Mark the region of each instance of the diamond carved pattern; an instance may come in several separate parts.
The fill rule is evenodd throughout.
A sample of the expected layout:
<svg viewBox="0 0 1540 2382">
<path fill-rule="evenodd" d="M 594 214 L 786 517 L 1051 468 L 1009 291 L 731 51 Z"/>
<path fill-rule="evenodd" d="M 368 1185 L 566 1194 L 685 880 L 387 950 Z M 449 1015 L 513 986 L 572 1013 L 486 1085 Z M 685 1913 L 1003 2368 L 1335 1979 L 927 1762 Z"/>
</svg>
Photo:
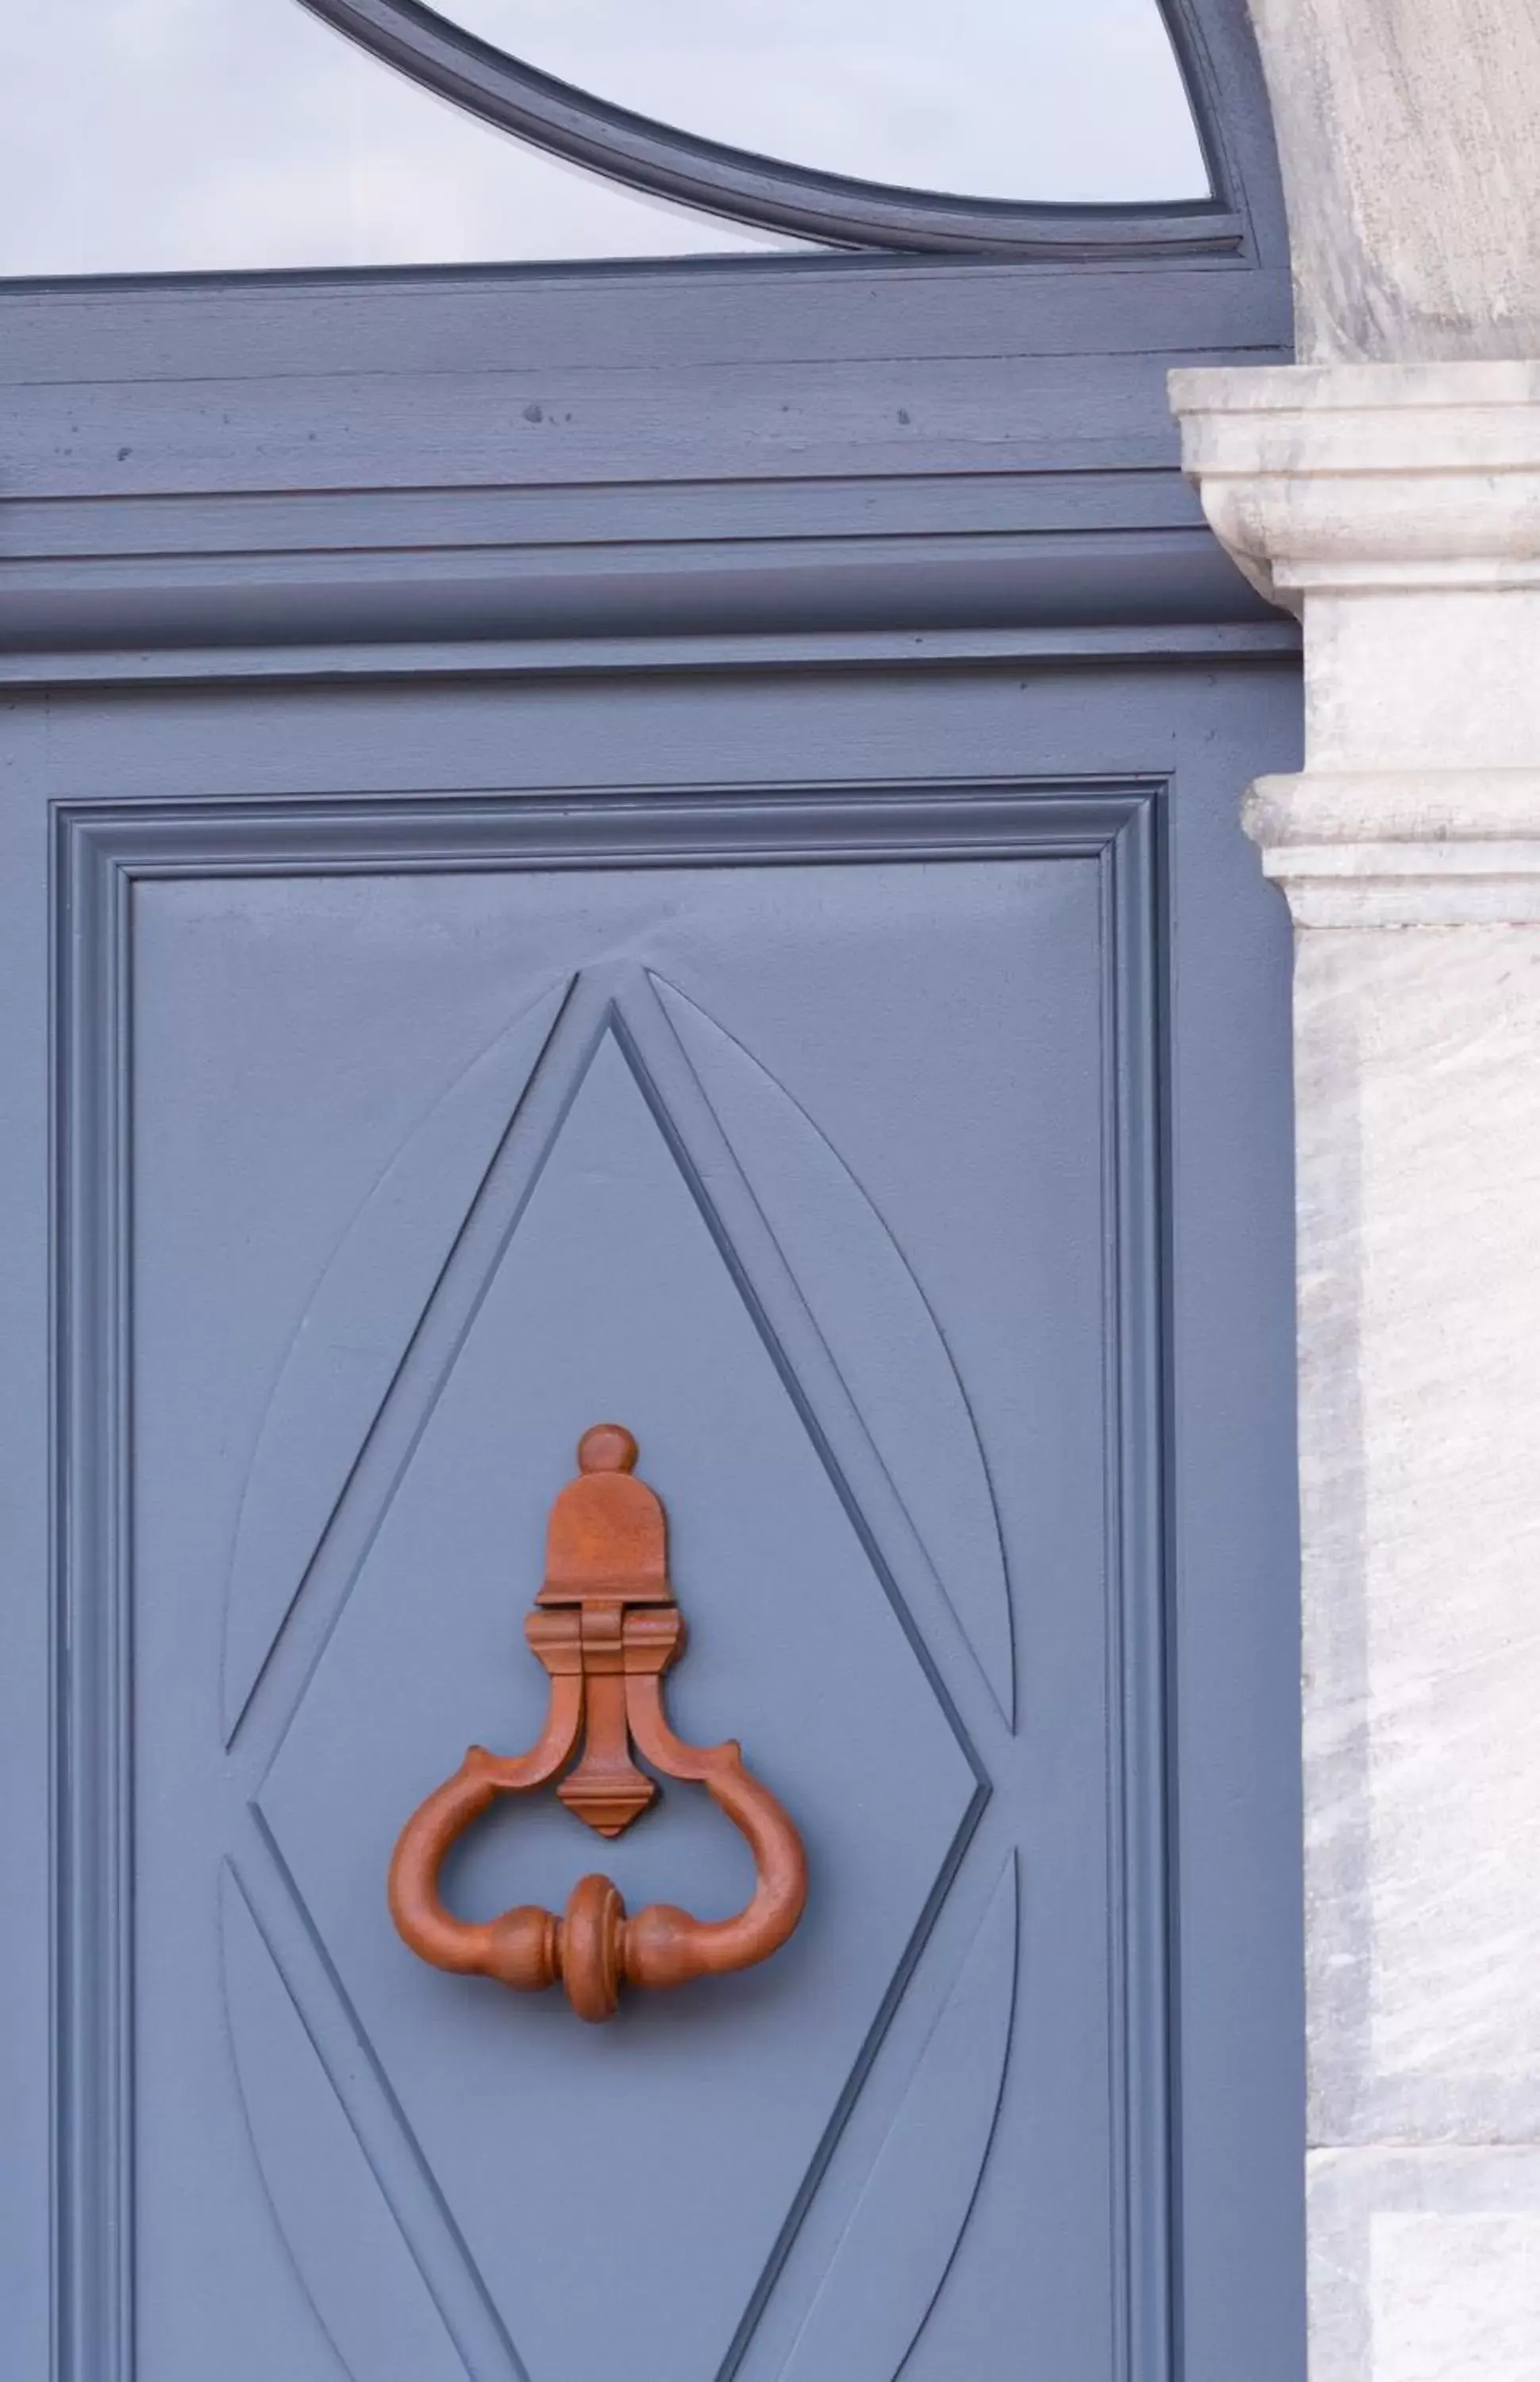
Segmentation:
<svg viewBox="0 0 1540 2382">
<path fill-rule="evenodd" d="M 668 1031 L 640 977 L 617 991 L 579 981 L 441 1271 L 275 1650 L 248 1725 L 270 1734 L 248 1871 L 257 1934 L 280 1971 L 473 2382 L 596 2382 L 614 2374 L 616 2291 L 634 2373 L 696 2382 L 736 2372 L 778 2266 L 982 1804 L 980 1771 L 851 1495 L 833 1427 L 798 1371 L 796 1286 L 724 1219 L 732 1162 L 691 1108 L 687 1074 L 660 1089 Z M 519 1633 L 538 1575 L 543 1516 L 581 1428 L 602 1412 L 633 1419 L 671 1519 L 675 1575 L 692 1626 L 691 1661 L 676 1691 L 678 1728 L 705 1743 L 730 1733 L 798 1819 L 813 1860 L 810 1909 L 797 1938 L 764 1970 L 629 2005 L 611 2030 L 578 2030 L 554 1996 L 533 2002 L 421 1967 L 390 1929 L 383 1882 L 399 1818 L 473 1739 L 513 1751 L 534 1736 L 545 1686 Z M 746 1884 L 742 1848 L 701 1796 L 673 1786 L 608 1862 L 629 1902 L 680 1898 L 704 1913 L 736 1908 Z M 459 1908 L 477 1914 L 524 1898 L 559 1906 L 590 1856 L 570 1819 L 552 1800 L 489 1820 L 446 1881 Z M 248 2039 L 240 2061 L 248 2102 L 264 2090 L 263 2057 Z M 320 2314 L 324 2282 L 290 2238 Z M 578 2207 L 594 2261 L 579 2262 L 570 2231 Z"/>
</svg>

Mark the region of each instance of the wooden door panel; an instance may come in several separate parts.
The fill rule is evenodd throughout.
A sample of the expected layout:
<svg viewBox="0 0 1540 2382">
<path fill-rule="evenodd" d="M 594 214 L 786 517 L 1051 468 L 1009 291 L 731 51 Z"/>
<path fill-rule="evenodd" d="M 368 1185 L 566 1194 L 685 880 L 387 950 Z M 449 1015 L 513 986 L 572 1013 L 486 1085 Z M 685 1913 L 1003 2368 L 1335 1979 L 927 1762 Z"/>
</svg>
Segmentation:
<svg viewBox="0 0 1540 2382">
<path fill-rule="evenodd" d="M 1213 2238 L 1216 2178 L 1263 2200 L 1286 2162 L 1235 2163 L 1277 2081 L 1244 2053 L 1276 2020 L 1243 1991 L 1265 1893 L 1237 1854 L 1258 1725 L 1289 1699 L 1249 1664 L 1289 1549 L 1247 1536 L 1283 1457 L 1256 1422 L 1288 1416 L 1288 1317 L 1254 1268 L 1279 1099 L 1286 937 L 1256 973 L 1257 888 L 1230 800 L 1269 721 L 1262 682 L 1205 693 L 1224 734 L 1183 763 L 1177 689 L 1153 678 L 1033 685 L 1033 779 L 1000 774 L 1021 744 L 1021 689 L 993 674 L 609 692 L 608 740 L 657 782 L 607 792 L 592 754 L 593 692 L 328 696 L 265 744 L 267 781 L 238 793 L 212 720 L 170 699 L 140 724 L 165 751 L 161 792 L 133 736 L 112 748 L 136 799 L 72 799 L 58 811 L 65 1640 L 60 1642 L 61 2140 L 68 2382 L 373 2381 L 394 2369 L 486 2382 L 583 2382 L 616 2366 L 679 2382 L 1010 2382 L 1037 2366 L 1080 2382 L 1169 2382 L 1170 2293 Z M 473 1737 L 512 1751 L 534 1736 L 545 1685 L 521 1641 L 546 1509 L 588 1422 L 627 1420 L 668 1509 L 691 1651 L 670 1688 L 684 1735 L 736 1737 L 802 1828 L 813 1886 L 803 1927 L 764 1969 L 646 1999 L 589 2031 L 563 2005 L 422 1968 L 388 1925 L 384 1871 L 398 1827 Z M 743 1898 L 744 1848 L 695 1790 L 678 1787 L 603 1860 L 629 1897 L 725 1912 Z M 595 1848 L 552 1798 L 490 1815 L 448 1872 L 457 1909 L 562 1902 Z M 55 767 L 99 790 L 105 723 L 73 714 Z M 434 743 L 468 792 L 373 792 Z M 1175 2223 L 1171 2075 L 1183 2080 L 1183 2173 L 1203 2225 Z M 841 780 L 775 781 L 767 764 L 819 746 Z M 903 749 L 942 776 L 871 781 L 862 762 Z M 1172 1761 L 1214 1781 L 1224 1745 L 1229 1785 L 1168 1804 Z M 1195 2021 L 1179 2034 L 1171 1916 Z M 589 784 L 542 788 L 557 747 Z"/>
<path fill-rule="evenodd" d="M 134 1771 L 139 2095 L 157 2147 L 139 2170 L 140 2222 L 173 2265 L 219 2269 L 224 2370 L 266 2377 L 269 2323 L 227 2336 L 228 2307 L 270 2292 L 244 2169 L 258 2167 L 311 2313 L 356 2382 L 373 2382 L 385 2336 L 413 2341 L 413 2371 L 596 2382 L 622 2351 L 637 2373 L 890 2379 L 935 2307 L 986 2170 L 998 2161 L 1021 2214 L 1069 2207 L 1099 2246 L 1074 2269 L 1027 2283 L 1110 2375 L 1114 2240 L 1105 2217 L 1123 1987 L 1107 1971 L 1108 1784 L 1119 1755 L 1108 1676 L 1106 1167 L 1116 1160 L 1106 1035 L 1131 994 L 1106 939 L 1106 875 L 1137 799 L 1063 853 L 1033 854 L 1047 808 L 1012 805 L 1015 854 L 919 864 L 891 857 L 682 870 L 199 874 L 137 882 L 131 897 L 137 1382 Z M 673 1699 L 686 1735 L 739 1736 L 808 1839 L 813 1892 L 799 1935 L 764 1969 L 627 2006 L 610 2029 L 417 1964 L 390 1930 L 382 1885 L 396 1830 L 470 1740 L 515 1750 L 536 1734 L 544 1684 L 518 1635 L 538 1573 L 541 1519 L 587 1421 L 626 1418 L 671 1516 L 675 1574 L 693 1637 Z M 742 1897 L 744 1850 L 698 1795 L 678 1788 L 605 1859 L 626 1895 L 725 1911 Z M 563 1900 L 591 1853 L 551 1799 L 485 1823 L 450 1880 L 459 1908 Z M 234 2093 L 251 2130 L 225 2190 L 186 2204 L 171 2109 Z M 212 2351 L 207 2303 L 152 2288 L 138 2316 L 145 2370 L 177 2376 Z M 1008 1329 L 1015 1352 L 969 1381 L 966 1355 Z M 1067 2075 L 1069 2130 L 1042 2124 Z"/>
</svg>

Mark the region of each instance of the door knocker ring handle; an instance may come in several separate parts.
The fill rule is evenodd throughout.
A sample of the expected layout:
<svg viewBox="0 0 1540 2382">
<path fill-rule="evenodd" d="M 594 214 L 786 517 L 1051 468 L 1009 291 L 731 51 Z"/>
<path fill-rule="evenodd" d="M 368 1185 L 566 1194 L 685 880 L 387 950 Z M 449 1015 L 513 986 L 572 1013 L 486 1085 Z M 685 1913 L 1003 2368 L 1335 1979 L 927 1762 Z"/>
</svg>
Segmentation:
<svg viewBox="0 0 1540 2382">
<path fill-rule="evenodd" d="M 429 1964 L 455 1973 L 485 1975 L 519 1991 L 544 1990 L 559 1978 L 578 2016 L 597 2023 L 614 2015 L 623 1983 L 655 1989 L 748 1968 L 776 1951 L 797 1927 L 806 1898 L 806 1860 L 799 1832 L 776 1797 L 746 1770 L 738 1743 L 695 1748 L 675 1737 L 663 1710 L 662 1676 L 685 1650 L 685 1625 L 667 1576 L 666 1521 L 657 1494 L 634 1475 L 638 1443 L 621 1425 L 601 1424 L 585 1432 L 579 1448 L 580 1473 L 556 1498 L 548 1526 L 546 1578 L 525 1625 L 528 1642 L 551 1679 L 547 1718 L 537 1742 L 524 1754 L 502 1758 L 472 1745 L 458 1772 L 429 1795 L 403 1828 L 389 1867 L 390 1914 L 404 1942 Z M 525 1793 L 560 1776 L 583 1739 L 581 1758 L 556 1789 L 567 1808 L 605 1837 L 618 1836 L 657 1795 L 657 1784 L 632 1762 L 630 1745 L 665 1776 L 701 1784 L 747 1839 L 755 1859 L 755 1891 L 740 1913 L 706 1922 L 672 1905 L 654 1904 L 629 1917 L 615 1884 L 598 1873 L 581 1879 L 560 1917 L 538 1906 L 518 1906 L 485 1922 L 460 1922 L 444 1906 L 437 1881 L 449 1848 L 501 1794 Z"/>
</svg>

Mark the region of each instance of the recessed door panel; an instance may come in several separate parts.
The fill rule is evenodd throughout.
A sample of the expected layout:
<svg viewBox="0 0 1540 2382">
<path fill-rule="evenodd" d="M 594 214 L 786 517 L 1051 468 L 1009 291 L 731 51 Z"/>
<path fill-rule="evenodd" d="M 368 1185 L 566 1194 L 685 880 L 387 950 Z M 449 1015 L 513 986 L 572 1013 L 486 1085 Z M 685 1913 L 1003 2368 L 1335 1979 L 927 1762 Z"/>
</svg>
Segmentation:
<svg viewBox="0 0 1540 2382">
<path fill-rule="evenodd" d="M 581 2382 L 621 2372 L 667 2382 L 889 2382 L 904 2372 L 1007 2382 L 1035 2340 L 1045 2370 L 1112 2382 L 1129 2318 L 1128 2266 L 1163 2168 L 1157 1973 L 1133 1938 L 1159 1923 L 1159 1578 L 1131 1552 L 1131 1437 L 1158 1425 L 1129 1404 L 1159 1299 L 1147 1266 L 1155 1024 L 1150 797 L 1135 789 L 1077 810 L 1029 790 L 974 809 L 939 797 L 923 853 L 904 853 L 914 808 L 874 804 L 863 851 L 811 825 L 795 866 L 732 847 L 673 867 L 520 853 L 465 874 L 361 822 L 353 865 L 306 869 L 299 810 L 287 869 L 247 867 L 226 825 L 188 820 L 179 869 L 132 876 L 128 918 L 134 1381 L 133 1785 L 136 2342 L 143 2376 Z M 538 1735 L 546 1683 L 520 1632 L 541 1575 L 544 1518 L 586 1426 L 624 1421 L 665 1508 L 691 1651 L 669 1686 L 675 1726 L 700 1744 L 731 1737 L 792 1814 L 809 1852 L 810 1900 L 797 1934 L 761 1968 L 626 2000 L 611 2023 L 418 1961 L 391 1928 L 384 1881 L 402 1823 L 472 1741 L 513 1753 Z M 596 1865 L 627 1897 L 723 1916 L 748 1892 L 746 1848 L 697 1788 L 668 1783 L 652 1812 L 603 1848 L 554 1797 L 508 1799 L 451 1860 L 446 1891 L 468 1917 L 565 1897 Z M 1155 1833 L 1131 1842 L 1124 1815 L 1136 1789 Z"/>
</svg>

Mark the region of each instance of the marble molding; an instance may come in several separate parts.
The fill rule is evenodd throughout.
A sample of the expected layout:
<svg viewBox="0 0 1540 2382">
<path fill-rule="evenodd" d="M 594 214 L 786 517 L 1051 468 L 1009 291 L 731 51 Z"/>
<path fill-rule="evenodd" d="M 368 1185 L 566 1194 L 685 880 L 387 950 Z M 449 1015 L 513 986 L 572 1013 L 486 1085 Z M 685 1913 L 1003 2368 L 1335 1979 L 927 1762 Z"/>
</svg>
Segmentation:
<svg viewBox="0 0 1540 2382">
<path fill-rule="evenodd" d="M 1171 383 L 1187 463 L 1216 532 L 1259 590 L 1305 621 L 1307 769 L 1298 778 L 1261 780 L 1248 801 L 1247 822 L 1302 926 L 1540 922 L 1540 362 L 1414 366 L 1368 365 L 1174 373 Z"/>
<path fill-rule="evenodd" d="M 1534 2382 L 1540 2368 L 1540 365 L 1477 363 L 1183 372 L 1172 377 L 1187 462 L 1217 534 L 1259 588 L 1302 613 L 1305 632 L 1306 767 L 1253 788 L 1243 817 L 1297 921 L 1295 1030 L 1310 2098 L 1311 2382 Z"/>
</svg>

